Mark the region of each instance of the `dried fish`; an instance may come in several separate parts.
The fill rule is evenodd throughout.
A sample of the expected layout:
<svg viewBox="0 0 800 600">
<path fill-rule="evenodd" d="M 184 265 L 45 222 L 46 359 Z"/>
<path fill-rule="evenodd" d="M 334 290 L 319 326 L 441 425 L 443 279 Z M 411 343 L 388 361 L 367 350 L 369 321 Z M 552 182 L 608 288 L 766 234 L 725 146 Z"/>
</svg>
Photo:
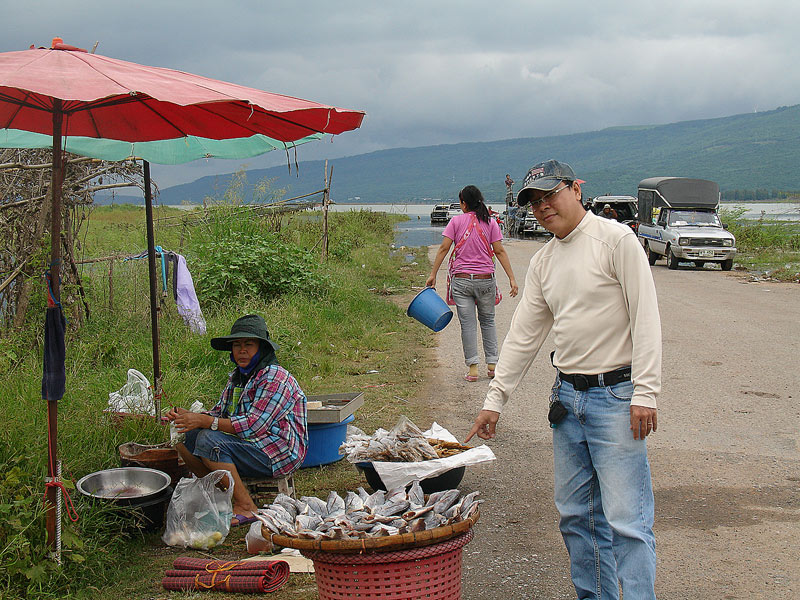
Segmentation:
<svg viewBox="0 0 800 600">
<path fill-rule="evenodd" d="M 345 512 L 361 511 L 364 507 L 364 501 L 356 492 L 348 491 L 344 500 L 345 504 Z"/>
<path fill-rule="evenodd" d="M 393 535 L 434 529 L 443 525 L 456 523 L 473 515 L 482 501 L 477 499 L 479 492 L 473 492 L 462 497 L 458 489 L 446 490 L 429 495 L 426 503 L 418 481 L 408 488 L 396 488 L 386 492 L 379 490 L 369 496 L 361 487 L 357 492 L 347 492 L 344 500 L 336 491 L 329 493 L 327 503 L 316 497 L 302 497 L 300 501 L 289 502 L 284 498 L 279 498 L 269 507 L 258 511 L 257 516 L 265 528 L 272 533 L 307 539 L 362 539 L 368 537 Z M 299 513 L 292 517 L 292 511 L 299 509 Z"/>
<path fill-rule="evenodd" d="M 327 516 L 327 506 L 325 502 L 318 498 L 314 497 L 302 496 L 299 501 L 306 503 L 310 509 L 314 512 L 319 516 L 323 517 Z"/>
<path fill-rule="evenodd" d="M 329 516 L 337 516 L 345 513 L 345 502 L 336 491 L 331 491 L 327 499 L 326 506 L 326 511 Z"/>
<path fill-rule="evenodd" d="M 460 492 L 456 489 L 446 491 L 438 501 L 434 505 L 434 513 L 444 514 L 448 508 L 454 504 L 460 496 Z"/>
</svg>

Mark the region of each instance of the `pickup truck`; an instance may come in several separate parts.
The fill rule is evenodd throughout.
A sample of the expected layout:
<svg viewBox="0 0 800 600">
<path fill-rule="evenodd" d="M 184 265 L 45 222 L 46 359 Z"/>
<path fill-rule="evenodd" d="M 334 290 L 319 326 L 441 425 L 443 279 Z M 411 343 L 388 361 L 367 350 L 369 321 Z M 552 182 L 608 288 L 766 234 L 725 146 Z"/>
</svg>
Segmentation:
<svg viewBox="0 0 800 600">
<path fill-rule="evenodd" d="M 653 266 L 659 258 L 666 257 L 668 269 L 677 269 L 680 262 L 691 262 L 698 267 L 702 267 L 707 263 L 719 263 L 723 271 L 731 270 L 736 252 L 735 238 L 722 224 L 717 213 L 719 202 L 719 190 L 717 184 L 707 180 L 670 177 L 657 177 L 641 180 L 638 190 L 638 220 L 637 235 L 647 254 L 649 263 Z"/>
</svg>

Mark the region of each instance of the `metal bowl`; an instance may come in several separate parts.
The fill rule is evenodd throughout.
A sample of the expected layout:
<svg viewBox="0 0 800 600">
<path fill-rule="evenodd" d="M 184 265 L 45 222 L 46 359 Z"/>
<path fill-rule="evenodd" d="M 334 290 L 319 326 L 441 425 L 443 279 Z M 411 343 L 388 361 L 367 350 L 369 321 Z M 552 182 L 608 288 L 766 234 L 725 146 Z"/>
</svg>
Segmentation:
<svg viewBox="0 0 800 600">
<path fill-rule="evenodd" d="M 156 497 L 167 489 L 171 483 L 171 479 L 169 475 L 159 470 L 139 467 L 121 467 L 96 472 L 85 476 L 77 482 L 76 487 L 81 494 L 95 499 L 110 500 L 125 504 L 136 503 Z"/>
</svg>

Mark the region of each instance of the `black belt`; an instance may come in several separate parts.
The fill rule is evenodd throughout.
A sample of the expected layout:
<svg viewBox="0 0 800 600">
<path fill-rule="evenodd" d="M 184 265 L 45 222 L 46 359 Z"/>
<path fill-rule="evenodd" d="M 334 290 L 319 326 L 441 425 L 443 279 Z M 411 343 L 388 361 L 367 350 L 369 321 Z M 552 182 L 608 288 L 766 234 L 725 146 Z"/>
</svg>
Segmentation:
<svg viewBox="0 0 800 600">
<path fill-rule="evenodd" d="M 572 384 L 573 388 L 578 391 L 584 391 L 592 387 L 601 387 L 600 379 L 600 375 L 596 374 L 592 375 L 574 374 L 563 373 L 559 371 L 559 376 L 561 380 Z M 631 381 L 631 367 L 627 366 L 602 374 L 602 386 L 612 386 L 622 382 Z"/>
</svg>

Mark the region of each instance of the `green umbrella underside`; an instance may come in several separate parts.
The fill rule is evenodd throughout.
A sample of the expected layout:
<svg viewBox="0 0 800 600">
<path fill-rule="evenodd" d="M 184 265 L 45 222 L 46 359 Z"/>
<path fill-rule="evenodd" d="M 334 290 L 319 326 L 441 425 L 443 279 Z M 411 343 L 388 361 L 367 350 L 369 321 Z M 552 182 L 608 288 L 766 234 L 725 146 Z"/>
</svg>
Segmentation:
<svg viewBox="0 0 800 600">
<path fill-rule="evenodd" d="M 155 164 L 181 164 L 202 158 L 238 159 L 253 157 L 277 149 L 288 150 L 298 145 L 323 138 L 325 134 L 316 133 L 292 142 L 284 142 L 259 134 L 250 137 L 218 140 L 193 136 L 153 141 L 131 142 L 110 139 L 73 136 L 64 136 L 62 150 L 75 154 L 110 161 L 120 161 L 133 156 L 143 159 Z M 0 129 L 0 148 L 52 148 L 53 136 L 13 129 Z"/>
</svg>

